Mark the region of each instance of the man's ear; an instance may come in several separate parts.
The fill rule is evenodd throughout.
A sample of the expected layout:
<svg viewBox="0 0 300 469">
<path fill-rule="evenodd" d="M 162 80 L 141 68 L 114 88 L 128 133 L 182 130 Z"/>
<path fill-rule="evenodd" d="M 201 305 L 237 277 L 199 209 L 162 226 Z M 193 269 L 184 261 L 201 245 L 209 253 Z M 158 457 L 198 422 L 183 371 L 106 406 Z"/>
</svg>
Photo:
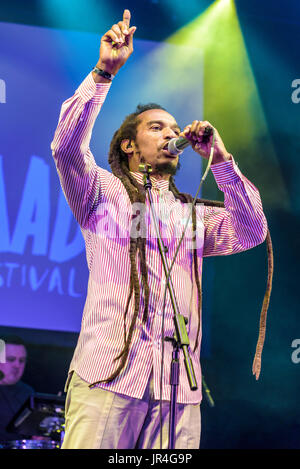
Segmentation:
<svg viewBox="0 0 300 469">
<path fill-rule="evenodd" d="M 132 141 L 129 139 L 123 139 L 121 143 L 121 147 L 122 151 L 128 154 L 133 153 L 133 148 Z"/>
</svg>

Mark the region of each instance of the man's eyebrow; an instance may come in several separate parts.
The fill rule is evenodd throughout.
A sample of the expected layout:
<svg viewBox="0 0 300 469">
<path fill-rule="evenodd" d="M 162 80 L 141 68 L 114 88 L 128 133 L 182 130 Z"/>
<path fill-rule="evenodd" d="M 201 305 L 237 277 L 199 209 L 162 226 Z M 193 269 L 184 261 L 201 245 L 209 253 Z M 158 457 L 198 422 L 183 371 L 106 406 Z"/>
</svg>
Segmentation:
<svg viewBox="0 0 300 469">
<path fill-rule="evenodd" d="M 166 123 L 164 121 L 160 120 L 152 120 L 147 122 L 147 126 L 151 126 L 152 124 L 157 123 L 161 125 L 165 125 Z M 181 130 L 179 125 L 176 123 L 174 123 L 171 127 L 171 128 L 175 128 L 179 130 Z"/>
</svg>

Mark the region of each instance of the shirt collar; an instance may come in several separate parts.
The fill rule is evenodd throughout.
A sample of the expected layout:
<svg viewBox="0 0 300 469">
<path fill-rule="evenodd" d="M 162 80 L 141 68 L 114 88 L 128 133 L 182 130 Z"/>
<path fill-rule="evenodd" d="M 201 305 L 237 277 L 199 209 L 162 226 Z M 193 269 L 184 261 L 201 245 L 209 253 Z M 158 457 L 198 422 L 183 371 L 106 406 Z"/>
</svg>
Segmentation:
<svg viewBox="0 0 300 469">
<path fill-rule="evenodd" d="M 155 189 L 164 191 L 168 191 L 169 189 L 169 182 L 168 180 L 156 178 L 155 176 L 150 176 L 150 179 L 152 183 L 152 188 Z M 136 180 L 139 184 L 143 185 L 143 174 L 139 172 L 130 172 L 131 174 Z"/>
</svg>

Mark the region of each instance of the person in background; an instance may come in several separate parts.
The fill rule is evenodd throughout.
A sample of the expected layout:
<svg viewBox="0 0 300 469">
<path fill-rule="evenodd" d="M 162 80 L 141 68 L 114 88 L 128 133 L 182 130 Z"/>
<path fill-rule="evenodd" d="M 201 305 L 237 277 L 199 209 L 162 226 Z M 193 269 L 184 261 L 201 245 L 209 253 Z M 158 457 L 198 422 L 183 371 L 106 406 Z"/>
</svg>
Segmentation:
<svg viewBox="0 0 300 469">
<path fill-rule="evenodd" d="M 1 337 L 5 344 L 5 362 L 0 364 L 0 441 L 3 442 L 18 439 L 20 436 L 7 431 L 7 426 L 21 407 L 34 392 L 33 388 L 21 380 L 24 373 L 27 360 L 27 352 L 25 344 L 22 339 L 16 336 L 10 336 L 8 337 Z"/>
</svg>

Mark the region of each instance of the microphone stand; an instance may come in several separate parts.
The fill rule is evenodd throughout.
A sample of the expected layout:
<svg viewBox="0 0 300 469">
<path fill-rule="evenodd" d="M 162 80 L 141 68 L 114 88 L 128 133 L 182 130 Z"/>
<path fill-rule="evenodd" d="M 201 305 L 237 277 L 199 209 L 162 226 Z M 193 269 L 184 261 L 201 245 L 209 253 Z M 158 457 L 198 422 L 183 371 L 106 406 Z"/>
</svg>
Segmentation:
<svg viewBox="0 0 300 469">
<path fill-rule="evenodd" d="M 192 362 L 188 351 L 189 339 L 186 328 L 186 319 L 179 312 L 174 290 L 169 273 L 169 268 L 166 256 L 166 248 L 163 243 L 160 233 L 155 211 L 153 205 L 153 200 L 151 192 L 152 184 L 150 177 L 150 173 L 152 172 L 151 165 L 147 164 L 141 164 L 138 169 L 143 173 L 143 181 L 145 190 L 148 195 L 150 203 L 150 207 L 153 219 L 158 240 L 158 246 L 165 274 L 169 280 L 167 284 L 174 313 L 173 317 L 175 328 L 174 338 L 166 337 L 165 340 L 172 342 L 173 346 L 170 379 L 171 390 L 170 409 L 169 436 L 169 449 L 174 449 L 175 445 L 176 408 L 177 400 L 177 391 L 179 383 L 179 354 L 180 348 L 183 352 L 185 366 L 189 383 L 191 390 L 195 390 L 198 388 Z"/>
</svg>

